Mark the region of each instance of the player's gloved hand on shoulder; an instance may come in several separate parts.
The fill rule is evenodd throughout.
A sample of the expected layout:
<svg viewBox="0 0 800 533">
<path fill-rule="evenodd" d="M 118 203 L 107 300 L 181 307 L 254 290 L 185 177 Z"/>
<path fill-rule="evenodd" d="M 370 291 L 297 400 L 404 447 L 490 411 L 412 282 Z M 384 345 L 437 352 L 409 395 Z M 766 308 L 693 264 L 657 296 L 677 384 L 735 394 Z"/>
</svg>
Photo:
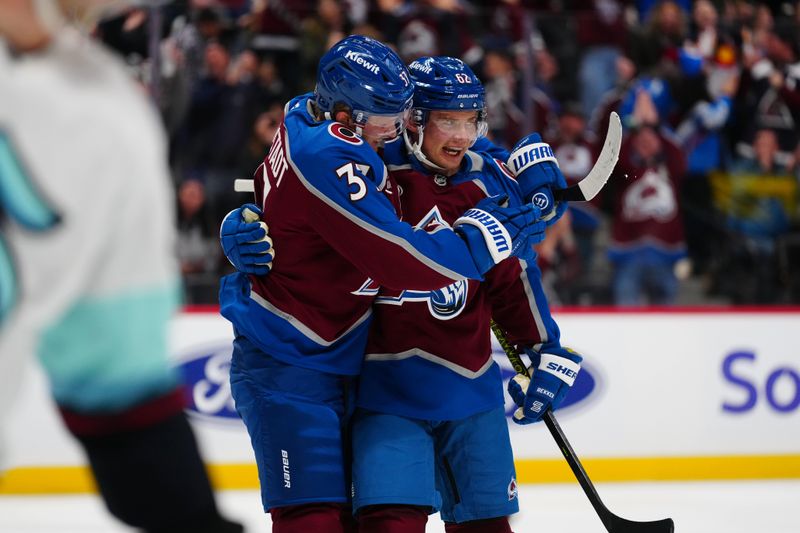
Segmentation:
<svg viewBox="0 0 800 533">
<path fill-rule="evenodd" d="M 544 239 L 545 222 L 540 221 L 540 210 L 531 204 L 514 207 L 507 207 L 507 197 L 488 197 L 477 203 L 475 207 L 467 211 L 455 221 L 454 228 L 465 240 L 472 254 L 473 259 L 481 273 L 485 273 L 502 260 L 512 256 L 531 261 L 535 259 L 533 245 Z"/>
<path fill-rule="evenodd" d="M 275 254 L 272 241 L 268 234 L 268 229 L 266 224 L 260 220 L 261 211 L 255 204 L 246 204 L 226 214 L 220 229 L 220 241 L 225 255 L 231 263 L 238 271 L 249 274 L 264 275 L 270 271 Z"/>
<path fill-rule="evenodd" d="M 526 349 L 532 363 L 529 371 L 531 378 L 518 374 L 508 382 L 508 392 L 518 407 L 513 416 L 514 423 L 525 425 L 539 421 L 548 409 L 556 410 L 576 379 L 583 357 L 568 348 L 554 347 L 545 352 L 541 353 Z"/>
<path fill-rule="evenodd" d="M 553 196 L 553 190 L 567 187 L 566 181 L 559 167 L 551 147 L 542 141 L 541 136 L 537 133 L 532 133 L 522 139 L 514 146 L 508 159 L 507 165 L 516 178 L 522 190 L 524 198 L 539 207 L 542 213 L 542 219 L 546 221 L 548 226 L 557 221 L 567 209 L 567 202 L 556 202 Z"/>
</svg>

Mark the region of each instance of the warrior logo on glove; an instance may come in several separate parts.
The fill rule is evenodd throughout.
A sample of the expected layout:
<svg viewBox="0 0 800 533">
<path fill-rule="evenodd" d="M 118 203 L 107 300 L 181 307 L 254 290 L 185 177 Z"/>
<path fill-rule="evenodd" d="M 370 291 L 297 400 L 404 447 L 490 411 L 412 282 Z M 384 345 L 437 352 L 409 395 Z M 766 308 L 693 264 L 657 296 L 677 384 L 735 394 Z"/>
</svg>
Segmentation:
<svg viewBox="0 0 800 533">
<path fill-rule="evenodd" d="M 547 194 L 542 192 L 538 192 L 533 195 L 531 200 L 534 205 L 539 208 L 543 212 L 547 210 L 550 204 L 550 200 Z"/>
</svg>

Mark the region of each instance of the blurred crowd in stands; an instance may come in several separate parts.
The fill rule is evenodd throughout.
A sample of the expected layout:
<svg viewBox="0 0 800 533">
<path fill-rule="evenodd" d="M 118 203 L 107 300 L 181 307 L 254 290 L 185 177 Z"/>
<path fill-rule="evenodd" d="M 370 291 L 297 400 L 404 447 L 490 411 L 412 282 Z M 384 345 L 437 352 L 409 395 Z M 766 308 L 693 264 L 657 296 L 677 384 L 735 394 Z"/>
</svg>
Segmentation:
<svg viewBox="0 0 800 533">
<path fill-rule="evenodd" d="M 267 152 L 288 98 L 313 89 L 317 62 L 330 45 L 352 32 L 371 36 L 392 45 L 407 62 L 425 54 L 462 57 L 479 74 L 487 90 L 491 139 L 507 148 L 529 131 L 538 131 L 554 147 L 562 170 L 570 181 L 580 180 L 591 168 L 601 148 L 610 111 L 618 111 L 626 128 L 620 160 L 606 190 L 590 204 L 574 204 L 538 250 L 551 301 L 563 305 L 800 304 L 800 2 L 755 2 L 743 0 L 415 0 L 192 0 L 169 2 L 158 9 L 134 10 L 99 27 L 96 35 L 121 54 L 160 107 L 170 138 L 181 237 L 178 249 L 185 277 L 187 303 L 216 303 L 217 279 L 229 269 L 217 243 L 218 224 L 226 212 L 251 198 L 233 190 L 234 179 L 250 177 Z"/>
</svg>

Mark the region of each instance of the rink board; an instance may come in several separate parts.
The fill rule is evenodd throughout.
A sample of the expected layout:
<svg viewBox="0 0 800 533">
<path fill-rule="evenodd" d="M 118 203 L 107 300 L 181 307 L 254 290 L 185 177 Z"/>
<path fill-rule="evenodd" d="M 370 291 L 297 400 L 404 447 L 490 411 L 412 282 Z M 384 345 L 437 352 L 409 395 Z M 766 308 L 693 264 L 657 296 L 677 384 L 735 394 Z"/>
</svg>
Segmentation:
<svg viewBox="0 0 800 533">
<path fill-rule="evenodd" d="M 800 478 L 800 325 L 800 309 L 783 310 L 602 312 L 564 311 L 556 313 L 565 343 L 585 355 L 585 365 L 570 404 L 557 413 L 561 425 L 594 481 Z M 176 320 L 172 342 L 173 359 L 187 380 L 192 399 L 191 416 L 214 480 L 220 488 L 253 488 L 259 485 L 246 430 L 236 417 L 227 381 L 227 363 L 230 355 L 231 325 L 212 311 L 182 313 Z M 8 427 L 8 470 L 0 488 L 0 493 L 85 492 L 93 488 L 80 450 L 64 430 L 46 394 L 44 378 L 32 364 Z M 510 423 L 519 481 L 524 483 L 572 481 L 571 474 L 544 425 L 520 427 Z M 507 380 L 513 373 L 497 345 L 497 356 Z"/>
</svg>

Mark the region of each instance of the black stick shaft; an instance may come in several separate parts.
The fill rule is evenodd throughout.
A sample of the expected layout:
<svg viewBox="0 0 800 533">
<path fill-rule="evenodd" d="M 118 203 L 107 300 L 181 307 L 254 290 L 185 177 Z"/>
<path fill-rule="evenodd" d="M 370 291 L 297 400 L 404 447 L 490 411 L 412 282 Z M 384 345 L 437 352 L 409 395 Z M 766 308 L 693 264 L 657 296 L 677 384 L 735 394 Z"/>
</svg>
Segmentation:
<svg viewBox="0 0 800 533">
<path fill-rule="evenodd" d="M 573 449 L 562 430 L 552 411 L 548 410 L 543 417 L 545 423 L 555 441 L 575 476 L 591 503 L 601 520 L 608 530 L 611 531 L 613 521 L 608 510 L 602 501 L 597 491 Z"/>
<path fill-rule="evenodd" d="M 593 484 L 559 425 L 552 411 L 548 410 L 543 417 L 546 425 L 579 483 L 606 527 L 609 528 L 609 512 L 601 500 Z M 528 376 L 525 365 L 516 349 L 508 341 L 505 335 L 496 322 L 491 321 L 491 327 L 494 334 L 516 372 L 523 375 Z"/>
<path fill-rule="evenodd" d="M 557 421 L 552 411 L 548 409 L 543 416 L 544 421 L 547 427 L 575 476 L 603 524 L 609 533 L 674 533 L 674 522 L 669 518 L 661 520 L 648 522 L 638 522 L 627 520 L 616 515 L 609 510 L 602 501 L 597 491 Z M 519 373 L 529 378 L 528 371 L 516 348 L 509 343 L 504 333 L 492 319 L 491 328 L 513 367 Z"/>
</svg>

